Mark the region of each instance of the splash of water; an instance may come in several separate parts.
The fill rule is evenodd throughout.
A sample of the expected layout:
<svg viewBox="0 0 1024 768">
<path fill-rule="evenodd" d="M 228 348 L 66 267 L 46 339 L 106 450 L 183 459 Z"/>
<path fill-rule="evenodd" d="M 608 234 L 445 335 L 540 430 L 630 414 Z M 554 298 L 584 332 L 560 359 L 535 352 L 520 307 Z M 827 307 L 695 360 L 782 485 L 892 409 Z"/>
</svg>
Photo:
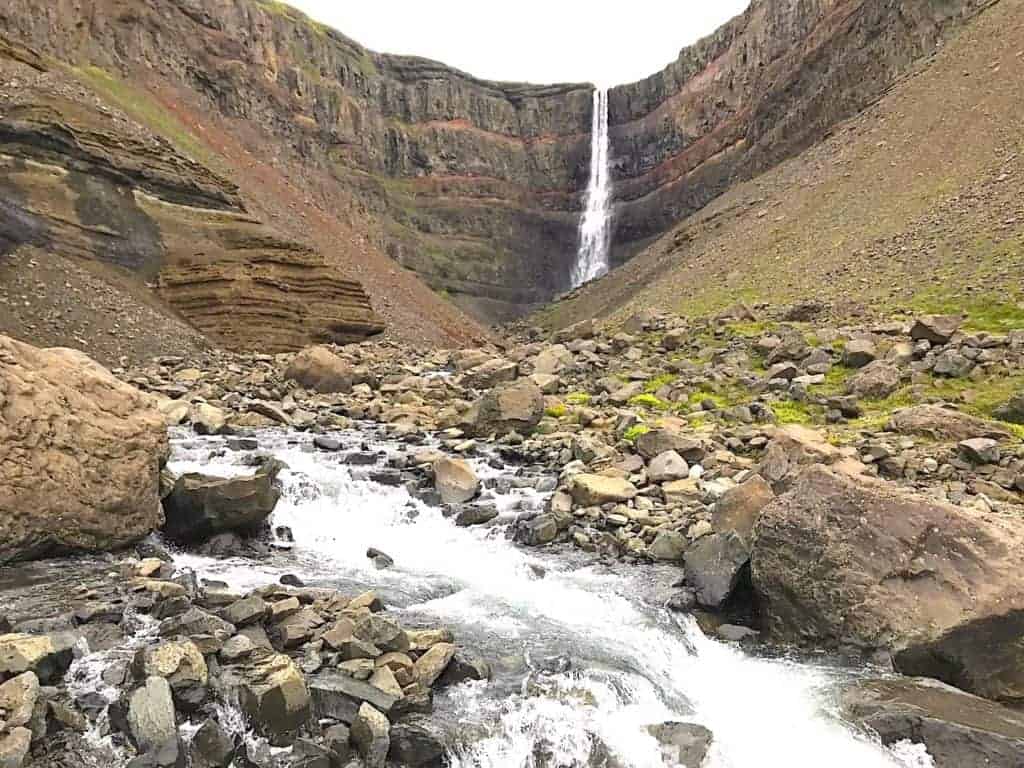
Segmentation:
<svg viewBox="0 0 1024 768">
<path fill-rule="evenodd" d="M 576 287 L 603 275 L 609 270 L 609 258 L 612 186 L 610 175 L 610 145 L 608 131 L 608 90 L 596 89 L 594 95 L 591 141 L 590 177 L 585 198 L 585 207 L 580 226 L 580 239 L 577 257 L 572 273 L 572 286 Z"/>
</svg>

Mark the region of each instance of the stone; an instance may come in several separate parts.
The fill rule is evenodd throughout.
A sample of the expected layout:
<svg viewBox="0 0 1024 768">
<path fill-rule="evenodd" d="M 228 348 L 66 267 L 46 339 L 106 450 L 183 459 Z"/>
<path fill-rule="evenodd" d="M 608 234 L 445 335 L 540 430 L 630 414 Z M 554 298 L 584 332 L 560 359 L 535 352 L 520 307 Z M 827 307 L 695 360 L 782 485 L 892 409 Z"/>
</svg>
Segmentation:
<svg viewBox="0 0 1024 768">
<path fill-rule="evenodd" d="M 664 497 L 665 503 L 671 506 L 678 505 L 686 505 L 687 503 L 699 500 L 703 497 L 703 493 L 697 480 L 692 478 L 678 480 L 669 482 L 662 484 L 662 492 Z"/>
<path fill-rule="evenodd" d="M 703 765 L 713 739 L 713 734 L 705 727 L 693 723 L 667 722 L 647 727 L 648 732 L 659 742 L 667 765 L 699 767 Z"/>
<path fill-rule="evenodd" d="M 522 380 L 495 388 L 486 393 L 474 406 L 468 416 L 467 431 L 471 436 L 486 437 L 492 434 L 503 435 L 513 431 L 523 436 L 532 434 L 543 417 L 545 409 L 543 394 L 537 386 L 528 380 Z"/>
<path fill-rule="evenodd" d="M 399 699 L 403 697 L 402 687 L 398 682 L 393 671 L 388 666 L 377 666 L 371 675 L 368 682 L 373 686 Z"/>
<path fill-rule="evenodd" d="M 236 629 L 233 625 L 214 615 L 197 607 L 192 607 L 180 615 L 171 617 L 162 621 L 159 627 L 159 634 L 163 637 L 210 635 L 219 635 L 226 639 L 234 635 Z"/>
<path fill-rule="evenodd" d="M 925 340 L 935 345 L 943 345 L 948 343 L 959 328 L 962 322 L 962 317 L 953 315 L 927 315 L 916 319 L 911 328 L 910 335 L 913 340 Z"/>
<path fill-rule="evenodd" d="M 463 374 L 462 382 L 465 386 L 475 389 L 489 389 L 499 385 L 512 382 L 518 377 L 518 364 L 499 358 L 494 358 L 470 369 Z"/>
<path fill-rule="evenodd" d="M 189 744 L 189 755 L 191 768 L 228 768 L 231 764 L 234 756 L 235 746 L 233 740 L 214 719 L 208 719 L 197 729 Z"/>
<path fill-rule="evenodd" d="M 227 640 L 219 651 L 219 655 L 224 661 L 229 662 L 240 660 L 250 655 L 256 647 L 255 643 L 246 635 L 240 634 L 232 637 Z"/>
<path fill-rule="evenodd" d="M 674 451 L 689 463 L 698 463 L 703 460 L 706 452 L 700 441 L 690 437 L 675 429 L 665 427 L 650 430 L 639 437 L 636 442 L 637 451 L 645 460 L 649 461 L 668 451 Z"/>
<path fill-rule="evenodd" d="M 272 460 L 265 463 L 251 476 L 221 478 L 195 473 L 181 475 L 175 482 L 172 491 L 163 501 L 166 518 L 164 534 L 178 543 L 192 543 L 206 540 L 216 534 L 231 531 L 252 532 L 265 522 L 274 509 L 281 493 L 275 481 L 282 465 Z"/>
<path fill-rule="evenodd" d="M 327 728 L 324 732 L 324 745 L 330 754 L 332 762 L 335 766 L 346 766 L 352 756 L 349 727 L 345 723 L 340 723 Z"/>
<path fill-rule="evenodd" d="M 492 505 L 481 504 L 461 505 L 454 518 L 456 525 L 460 527 L 468 527 L 485 524 L 497 518 L 499 513 L 496 507 Z"/>
<path fill-rule="evenodd" d="M 442 503 L 449 504 L 457 504 L 467 502 L 476 497 L 480 490 L 480 482 L 469 463 L 460 459 L 444 457 L 437 460 L 433 466 L 435 488 L 440 494 Z"/>
<path fill-rule="evenodd" d="M 390 736 L 389 760 L 399 765 L 418 768 L 441 766 L 446 752 L 444 733 L 427 717 L 414 715 L 391 727 Z"/>
<path fill-rule="evenodd" d="M 993 415 L 997 418 L 1004 421 L 1016 424 L 1024 424 L 1024 392 L 1013 397 L 1006 403 L 996 408 Z"/>
<path fill-rule="evenodd" d="M 638 491 L 633 484 L 622 478 L 590 474 L 578 474 L 573 477 L 571 482 L 570 491 L 575 503 L 582 506 L 598 506 L 608 503 L 617 503 L 629 501 L 637 495 Z"/>
<path fill-rule="evenodd" d="M 159 495 L 159 473 L 169 454 L 166 423 L 153 398 L 122 382 L 84 354 L 70 349 L 39 349 L 0 335 L 0 443 L 4 447 L 0 467 L 0 565 L 73 551 L 107 551 L 126 547 L 158 529 L 163 520 Z"/>
<path fill-rule="evenodd" d="M 951 409 L 935 405 L 918 405 L 896 411 L 890 419 L 889 429 L 899 433 L 931 438 L 937 440 L 961 441 L 980 437 L 984 438 L 1005 439 L 1010 437 L 1009 431 L 996 423 Z"/>
<path fill-rule="evenodd" d="M 858 397 L 869 399 L 884 399 L 896 391 L 901 383 L 901 370 L 887 361 L 877 360 L 862 368 L 849 380 L 847 388 L 850 393 Z"/>
<path fill-rule="evenodd" d="M 255 594 L 231 604 L 222 611 L 224 619 L 237 627 L 243 627 L 263 621 L 269 615 L 269 607 L 262 597 Z"/>
<path fill-rule="evenodd" d="M 34 672 L 27 671 L 0 684 L 0 709 L 3 713 L 0 719 L 8 729 L 16 727 L 30 725 L 40 693 L 39 679 Z"/>
<path fill-rule="evenodd" d="M 958 445 L 958 450 L 963 457 L 975 465 L 985 464 L 995 464 L 999 462 L 1001 454 L 998 442 L 991 438 L 978 437 L 960 441 Z"/>
<path fill-rule="evenodd" d="M 0 768 L 21 768 L 27 759 L 32 739 L 32 731 L 24 727 L 13 727 L 9 732 L 0 734 Z"/>
<path fill-rule="evenodd" d="M 660 483 L 682 479 L 689 476 L 689 466 L 676 451 L 670 450 L 658 455 L 650 461 L 647 470 L 648 481 L 656 483 Z"/>
<path fill-rule="evenodd" d="M 279 642 L 281 647 L 288 649 L 296 648 L 311 639 L 318 628 L 322 626 L 325 622 L 324 618 L 315 610 L 309 607 L 305 607 L 283 619 L 274 626 L 271 633 Z"/>
<path fill-rule="evenodd" d="M 889 650 L 895 654 L 897 668 L 916 674 L 928 674 L 961 688 L 995 700 L 1018 701 L 1024 697 L 1024 649 L 1009 639 L 1024 636 L 1024 578 L 1017 556 L 1024 546 L 1024 520 L 1015 515 L 1000 515 L 970 507 L 958 507 L 909 492 L 879 480 L 842 475 L 819 465 L 806 469 L 790 491 L 763 508 L 755 530 L 751 572 L 764 626 L 773 639 Z"/>
<path fill-rule="evenodd" d="M 206 403 L 197 403 L 191 408 L 190 420 L 195 431 L 202 435 L 218 435 L 224 433 L 227 423 L 226 415 L 222 410 Z"/>
<path fill-rule="evenodd" d="M 314 715 L 319 718 L 327 718 L 343 722 L 350 725 L 356 720 L 360 707 L 365 703 L 372 705 L 376 710 L 387 715 L 402 697 L 401 692 L 388 691 L 368 682 L 359 680 L 339 670 L 323 670 L 309 678 L 309 688 L 312 699 Z"/>
<path fill-rule="evenodd" d="M 953 349 L 948 349 L 940 354 L 935 361 L 932 371 L 935 375 L 950 378 L 963 378 L 969 375 L 974 366 L 973 362 L 957 351 Z"/>
<path fill-rule="evenodd" d="M 164 641 L 156 646 L 140 650 L 136 658 L 136 675 L 142 678 L 159 677 L 167 680 L 173 690 L 177 691 L 194 686 L 206 686 L 208 681 L 208 668 L 203 655 L 192 641 L 188 640 Z"/>
<path fill-rule="evenodd" d="M 148 677 L 142 685 L 130 694 L 128 704 L 127 720 L 132 738 L 140 752 L 156 751 L 177 740 L 177 725 L 170 685 L 162 677 Z"/>
<path fill-rule="evenodd" d="M 659 531 L 648 548 L 648 553 L 654 560 L 671 561 L 677 561 L 681 560 L 688 544 L 687 537 L 676 531 L 663 529 Z"/>
<path fill-rule="evenodd" d="M 747 545 L 737 533 L 731 531 L 726 533 L 716 533 L 701 537 L 688 548 L 683 556 L 686 582 L 696 590 L 697 600 L 704 607 L 715 610 L 722 608 L 738 585 L 743 570 L 750 558 L 750 552 Z"/>
<path fill-rule="evenodd" d="M 241 709 L 259 733 L 267 737 L 274 746 L 283 746 L 289 744 L 301 726 L 308 720 L 311 709 L 310 694 L 301 670 L 288 656 L 263 648 L 257 648 L 251 655 L 239 664 L 226 669 L 222 674 L 222 685 L 236 696 Z"/>
<path fill-rule="evenodd" d="M 738 534 L 744 541 L 749 543 L 758 517 L 761 511 L 775 496 L 773 489 L 761 476 L 755 474 L 742 483 L 727 490 L 716 502 L 712 516 L 711 524 L 714 531 L 720 533 L 732 531 Z"/>
<path fill-rule="evenodd" d="M 759 637 L 760 633 L 750 628 L 731 624 L 723 624 L 717 627 L 716 632 L 720 638 L 726 641 L 740 643 L 753 640 Z"/>
<path fill-rule="evenodd" d="M 368 703 L 364 703 L 360 707 L 351 728 L 351 738 L 352 742 L 365 762 L 366 768 L 384 768 L 390 747 L 390 740 L 389 735 L 390 725 L 386 717 Z"/>
<path fill-rule="evenodd" d="M 843 351 L 843 361 L 844 365 L 850 368 L 862 368 L 870 363 L 874 362 L 878 357 L 877 349 L 874 343 L 866 339 L 853 339 L 845 344 Z"/>
<path fill-rule="evenodd" d="M 968 694 L 936 681 L 919 679 L 869 680 L 859 681 L 842 693 L 840 704 L 844 716 L 869 728 L 877 734 L 882 744 L 888 746 L 901 741 L 910 741 L 924 745 L 937 768 L 964 768 L 968 766 L 985 766 L 989 768 L 1019 768 L 1024 750 L 1024 714 Z"/>
<path fill-rule="evenodd" d="M 455 654 L 456 650 L 454 645 L 449 643 L 437 643 L 430 648 L 414 662 L 414 669 L 417 679 L 425 686 L 431 686 L 445 670 Z"/>
<path fill-rule="evenodd" d="M 47 635 L 34 635 L 19 633 L 0 635 L 0 677 L 13 676 L 32 670 L 43 685 L 56 684 L 63 678 L 74 658 L 73 648 L 77 640 L 76 635 L 64 632 Z"/>
<path fill-rule="evenodd" d="M 482 657 L 465 649 L 457 649 L 455 654 L 442 674 L 435 683 L 437 687 L 443 688 L 467 681 L 491 680 L 492 672 L 490 664 Z"/>
<path fill-rule="evenodd" d="M 324 394 L 347 393 L 352 390 L 355 376 L 354 366 L 337 355 L 326 346 L 314 346 L 304 349 L 295 355 L 285 371 L 284 378 L 294 380 L 305 389 Z"/>
<path fill-rule="evenodd" d="M 354 633 L 356 638 L 372 644 L 385 651 L 405 652 L 410 649 L 410 641 L 408 635 L 396 621 L 376 613 L 361 617 L 356 623 Z"/>
</svg>

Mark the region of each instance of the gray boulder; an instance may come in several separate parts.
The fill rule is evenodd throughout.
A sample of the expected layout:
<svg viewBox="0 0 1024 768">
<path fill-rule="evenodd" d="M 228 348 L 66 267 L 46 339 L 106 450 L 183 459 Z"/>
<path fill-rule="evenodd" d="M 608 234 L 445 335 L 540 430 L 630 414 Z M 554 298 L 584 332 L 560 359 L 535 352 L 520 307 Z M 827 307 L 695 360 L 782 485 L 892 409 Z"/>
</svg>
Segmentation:
<svg viewBox="0 0 1024 768">
<path fill-rule="evenodd" d="M 695 589 L 699 604 L 710 609 L 720 609 L 732 594 L 739 582 L 742 571 L 750 559 L 750 552 L 745 542 L 734 532 L 712 534 L 700 538 L 683 554 L 686 582 Z"/>
</svg>

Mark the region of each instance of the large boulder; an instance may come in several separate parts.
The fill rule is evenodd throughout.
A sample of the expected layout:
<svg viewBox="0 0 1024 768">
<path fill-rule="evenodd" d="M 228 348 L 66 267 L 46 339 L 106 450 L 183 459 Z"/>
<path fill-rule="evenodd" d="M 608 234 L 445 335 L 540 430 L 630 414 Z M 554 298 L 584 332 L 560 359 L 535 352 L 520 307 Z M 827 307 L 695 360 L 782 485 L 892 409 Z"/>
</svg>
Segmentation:
<svg viewBox="0 0 1024 768">
<path fill-rule="evenodd" d="M 47 635 L 39 635 L 16 633 L 0 635 L 0 678 L 20 674 L 29 671 L 33 672 L 44 685 L 57 684 L 69 668 L 74 658 L 74 647 L 78 638 L 76 634 L 71 632 L 60 632 Z"/>
<path fill-rule="evenodd" d="M 718 500 L 715 506 L 711 522 L 715 531 L 721 533 L 733 531 L 746 541 L 750 541 L 757 519 L 762 509 L 776 497 L 771 486 L 759 475 L 753 475 L 742 483 L 727 490 Z"/>
<path fill-rule="evenodd" d="M 858 646 L 866 650 L 883 648 L 895 651 L 897 667 L 916 674 L 927 674 L 989 698 L 1016 701 L 1024 699 L 1024 575 L 1019 562 L 1024 546 L 1024 520 L 1015 515 L 1002 515 L 969 507 L 962 508 L 904 491 L 881 481 L 847 476 L 818 465 L 804 471 L 791 491 L 763 508 L 756 526 L 751 568 L 764 622 L 773 637 L 819 644 Z"/>
<path fill-rule="evenodd" d="M 712 732 L 697 723 L 666 722 L 655 725 L 648 726 L 647 730 L 660 745 L 666 765 L 681 766 L 702 766 L 709 751 L 713 738 Z"/>
<path fill-rule="evenodd" d="M 847 387 L 850 393 L 859 397 L 871 399 L 879 399 L 886 398 L 897 390 L 901 383 L 901 376 L 900 369 L 888 362 L 881 360 L 876 360 L 860 369 L 849 381 Z"/>
<path fill-rule="evenodd" d="M 486 393 L 472 408 L 467 418 L 466 428 L 468 432 L 476 436 L 484 436 L 514 432 L 525 435 L 532 433 L 544 415 L 544 398 L 539 388 L 529 380 L 521 380 L 516 383 L 495 388 Z"/>
<path fill-rule="evenodd" d="M 128 699 L 127 719 L 131 736 L 139 751 L 144 753 L 163 749 L 170 744 L 175 745 L 176 753 L 177 735 L 176 716 L 169 683 L 161 677 L 149 677 L 141 686 L 131 693 Z"/>
<path fill-rule="evenodd" d="M 962 317 L 954 315 L 926 315 L 915 320 L 910 332 L 911 338 L 915 340 L 925 340 L 933 344 L 942 345 L 948 343 L 963 322 Z"/>
<path fill-rule="evenodd" d="M 435 487 L 439 493 L 443 504 L 459 504 L 472 500 L 480 492 L 480 482 L 472 468 L 465 460 L 447 457 L 443 457 L 434 462 L 433 468 Z"/>
<path fill-rule="evenodd" d="M 229 692 L 236 697 L 242 711 L 251 723 L 276 746 L 287 745 L 310 716 L 311 700 L 304 676 L 296 664 L 289 657 L 264 648 L 257 648 L 243 663 L 227 669 L 222 677 L 222 681 Z"/>
<path fill-rule="evenodd" d="M 619 503 L 628 501 L 634 498 L 638 492 L 636 487 L 626 479 L 622 478 L 591 474 L 578 474 L 572 478 L 570 489 L 573 499 L 578 504 L 584 506 L 595 506 L 610 503 Z"/>
<path fill-rule="evenodd" d="M 860 681 L 842 694 L 841 705 L 845 716 L 874 730 L 884 745 L 907 741 L 924 744 L 936 768 L 964 768 L 968 766 L 985 766 L 989 768 L 1019 768 L 1024 760 L 1024 714 L 968 694 L 935 681 L 908 679 L 886 679 Z"/>
<path fill-rule="evenodd" d="M 1024 392 L 1013 397 L 1006 403 L 1000 406 L 994 411 L 994 415 L 1001 420 L 1017 424 L 1024 424 Z"/>
<path fill-rule="evenodd" d="M 347 393 L 351 391 L 356 375 L 355 367 L 325 346 L 313 346 L 305 349 L 296 354 L 287 368 L 284 375 L 286 379 L 292 379 L 306 389 L 325 394 L 336 393 Z"/>
<path fill-rule="evenodd" d="M 750 558 L 748 546 L 737 533 L 731 531 L 703 536 L 687 549 L 684 555 L 684 565 L 686 582 L 695 589 L 698 603 L 704 607 L 716 610 L 724 606 L 739 584 L 742 573 Z"/>
<path fill-rule="evenodd" d="M 159 498 L 159 473 L 169 454 L 166 424 L 155 399 L 124 383 L 82 353 L 68 349 L 39 349 L 0 335 L 0 564 L 68 551 L 106 551 L 127 546 L 161 526 L 163 519 Z"/>
<path fill-rule="evenodd" d="M 669 427 L 662 427 L 651 430 L 639 436 L 636 442 L 637 452 L 645 459 L 649 461 L 666 452 L 673 451 L 689 463 L 696 463 L 702 461 L 706 452 L 701 442 L 679 430 Z"/>
<path fill-rule="evenodd" d="M 771 485 L 776 492 L 786 489 L 799 472 L 805 467 L 812 464 L 847 464 L 840 450 L 828 442 L 824 434 L 813 429 L 799 425 L 787 425 L 769 430 L 770 440 L 758 470 L 761 477 Z M 847 470 L 856 472 L 860 467 L 854 466 L 845 467 Z"/>
<path fill-rule="evenodd" d="M 976 438 L 988 438 L 1003 439 L 1011 436 L 1008 430 L 996 423 L 942 406 L 925 404 L 910 407 L 895 411 L 890 420 L 889 429 L 898 433 L 914 435 L 942 441 L 960 441 Z"/>
<path fill-rule="evenodd" d="M 265 463 L 251 476 L 223 478 L 194 473 L 182 475 L 175 481 L 172 491 L 163 501 L 166 518 L 164 534 L 179 543 L 191 543 L 205 540 L 216 534 L 231 531 L 251 532 L 257 529 L 273 511 L 281 493 L 275 481 L 282 465 L 272 460 Z"/>
</svg>

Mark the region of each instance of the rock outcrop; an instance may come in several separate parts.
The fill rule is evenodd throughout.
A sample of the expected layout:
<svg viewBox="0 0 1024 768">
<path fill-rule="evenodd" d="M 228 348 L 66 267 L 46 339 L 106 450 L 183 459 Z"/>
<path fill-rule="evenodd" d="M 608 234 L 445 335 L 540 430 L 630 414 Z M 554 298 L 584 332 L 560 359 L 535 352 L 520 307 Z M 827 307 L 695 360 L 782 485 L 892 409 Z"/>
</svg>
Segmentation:
<svg viewBox="0 0 1024 768">
<path fill-rule="evenodd" d="M 0 562 L 8 562 L 68 551 L 103 551 L 126 546 L 158 528 L 164 522 L 159 497 L 159 472 L 169 453 L 164 419 L 151 398 L 119 380 L 82 353 L 65 349 L 38 349 L 0 335 L 0 499 Z"/>
<path fill-rule="evenodd" d="M 751 563 L 752 576 L 768 631 L 778 639 L 895 650 L 897 667 L 911 673 L 932 676 L 992 699 L 1017 702 L 1024 698 L 1024 666 L 1019 643 L 1024 613 L 1024 582 L 1016 559 L 1024 543 L 1024 526 L 1016 515 L 989 514 L 972 507 L 959 507 L 895 489 L 880 481 L 848 477 L 816 464 L 803 472 L 789 493 L 769 503 L 758 517 Z"/>
</svg>

